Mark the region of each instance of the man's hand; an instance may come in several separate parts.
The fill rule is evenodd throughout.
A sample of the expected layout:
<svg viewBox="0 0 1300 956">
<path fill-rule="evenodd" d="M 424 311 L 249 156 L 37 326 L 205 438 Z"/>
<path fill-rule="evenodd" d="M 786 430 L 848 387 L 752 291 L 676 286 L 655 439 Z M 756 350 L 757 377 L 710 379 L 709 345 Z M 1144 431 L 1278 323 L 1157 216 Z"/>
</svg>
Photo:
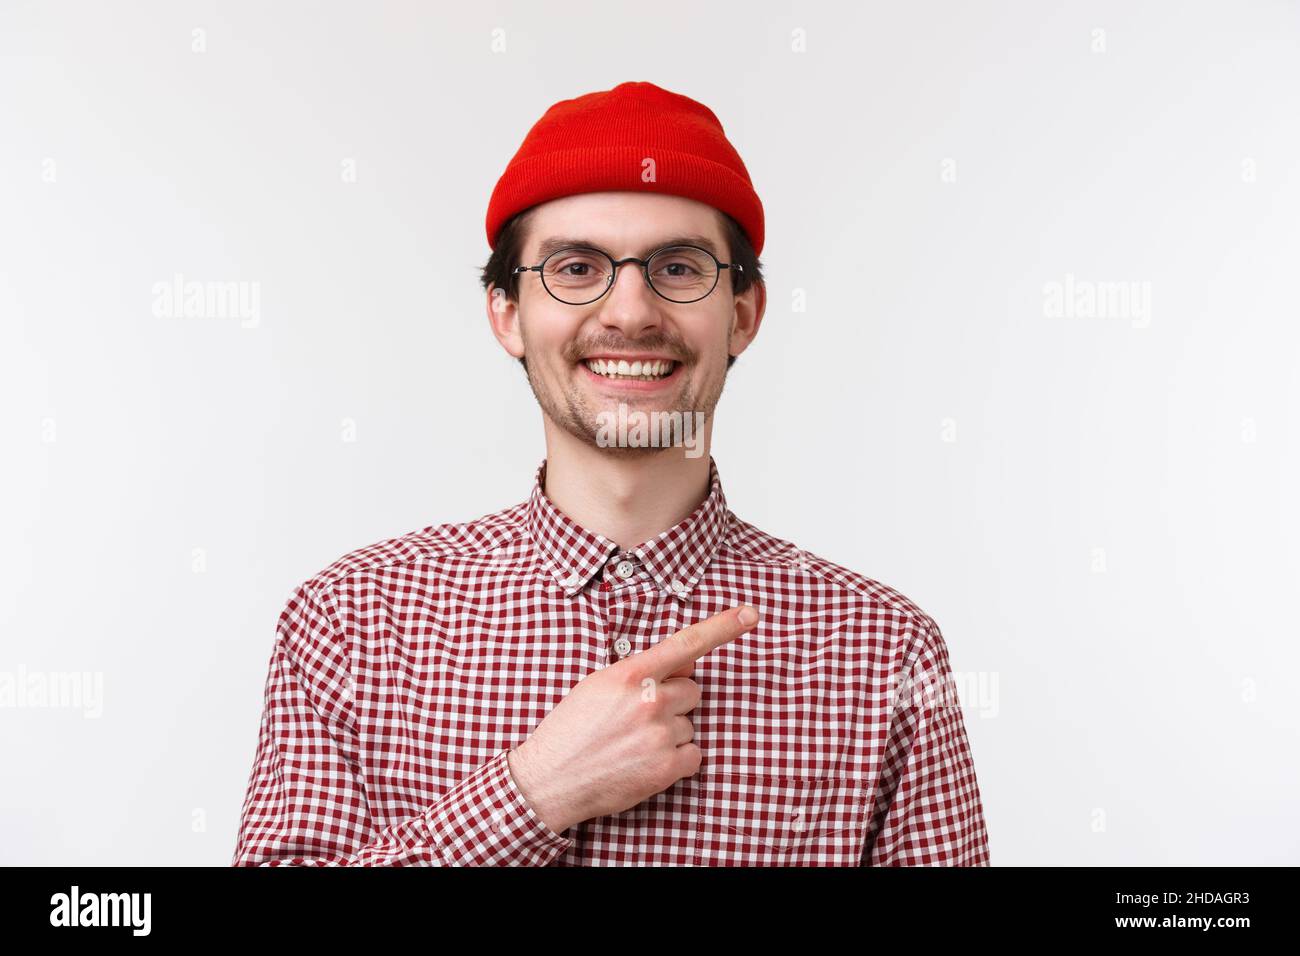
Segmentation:
<svg viewBox="0 0 1300 956">
<path fill-rule="evenodd" d="M 628 809 L 698 770 L 702 754 L 693 742 L 693 725 L 686 715 L 700 700 L 700 687 L 690 678 L 696 659 L 749 631 L 758 620 L 757 611 L 747 606 L 730 609 L 679 631 L 644 652 L 623 659 L 582 679 L 508 758 L 510 771 L 525 799 L 548 827 L 559 833 L 584 820 Z"/>
</svg>

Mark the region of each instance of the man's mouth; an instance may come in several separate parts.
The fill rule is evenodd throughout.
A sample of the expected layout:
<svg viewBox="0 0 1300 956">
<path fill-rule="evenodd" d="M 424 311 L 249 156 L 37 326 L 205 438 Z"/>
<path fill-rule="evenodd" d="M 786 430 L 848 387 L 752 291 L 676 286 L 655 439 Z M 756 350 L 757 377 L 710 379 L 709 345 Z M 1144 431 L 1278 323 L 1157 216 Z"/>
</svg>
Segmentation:
<svg viewBox="0 0 1300 956">
<path fill-rule="evenodd" d="M 615 381 L 659 381 L 670 377 L 680 364 L 673 360 L 658 360 L 632 361 L 595 358 L 582 361 L 588 370 L 598 376 Z"/>
</svg>

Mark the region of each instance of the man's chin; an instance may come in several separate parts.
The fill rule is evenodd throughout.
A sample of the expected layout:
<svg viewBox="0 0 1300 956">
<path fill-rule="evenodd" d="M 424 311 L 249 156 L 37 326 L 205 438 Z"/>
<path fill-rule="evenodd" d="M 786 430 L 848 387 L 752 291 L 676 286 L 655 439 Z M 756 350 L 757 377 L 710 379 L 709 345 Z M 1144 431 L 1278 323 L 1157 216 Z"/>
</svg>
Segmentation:
<svg viewBox="0 0 1300 956">
<path fill-rule="evenodd" d="M 603 445 L 594 438 L 591 442 L 592 447 L 613 459 L 624 460 L 638 460 L 674 451 L 672 447 L 635 446 Z M 680 454 L 680 449 L 675 450 Z"/>
</svg>

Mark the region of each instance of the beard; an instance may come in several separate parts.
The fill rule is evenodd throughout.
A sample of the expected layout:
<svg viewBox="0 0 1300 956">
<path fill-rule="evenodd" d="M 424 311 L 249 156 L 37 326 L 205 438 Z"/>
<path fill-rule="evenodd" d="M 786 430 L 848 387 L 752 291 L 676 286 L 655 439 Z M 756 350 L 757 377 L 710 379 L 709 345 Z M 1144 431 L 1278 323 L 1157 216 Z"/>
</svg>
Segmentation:
<svg viewBox="0 0 1300 956">
<path fill-rule="evenodd" d="M 581 355 L 605 346 L 600 343 L 574 348 L 559 357 L 563 365 L 554 385 L 548 385 L 525 358 L 523 363 L 530 387 L 545 415 L 559 427 L 585 444 L 622 457 L 634 458 L 670 450 L 671 444 L 619 445 L 602 444 L 598 437 L 605 428 L 598 417 L 601 413 L 616 414 L 619 400 L 627 404 L 629 414 L 640 411 L 652 416 L 661 413 L 678 413 L 694 422 L 696 412 L 703 412 L 705 421 L 710 419 L 720 399 L 726 379 L 726 359 L 721 360 L 716 374 L 697 385 L 685 375 L 696 366 L 694 357 L 685 349 L 672 347 L 659 340 L 636 342 L 636 348 L 671 353 L 683 365 L 681 382 L 675 394 L 652 398 L 604 399 L 593 403 L 591 395 L 573 380 L 572 373 Z M 628 345 L 609 346 L 611 351 L 631 351 Z"/>
</svg>

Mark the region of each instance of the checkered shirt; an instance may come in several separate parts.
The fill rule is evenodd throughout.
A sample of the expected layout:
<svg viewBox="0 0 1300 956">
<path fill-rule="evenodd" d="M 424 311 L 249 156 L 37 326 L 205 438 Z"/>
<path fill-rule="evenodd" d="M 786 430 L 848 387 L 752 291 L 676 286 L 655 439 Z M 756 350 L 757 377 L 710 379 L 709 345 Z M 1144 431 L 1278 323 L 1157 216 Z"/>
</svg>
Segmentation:
<svg viewBox="0 0 1300 956">
<path fill-rule="evenodd" d="M 728 510 L 716 463 L 710 458 L 709 495 L 686 519 L 630 551 L 568 518 L 544 494 L 545 460 L 526 501 L 471 521 L 433 526 L 350 552 L 296 588 L 278 619 L 254 761 L 232 865 L 379 865 L 988 866 L 989 850 L 978 785 L 944 640 L 935 622 L 899 592 L 757 529 Z M 757 627 L 697 660 L 693 676 L 703 695 L 689 717 L 704 758 L 698 772 L 622 812 L 591 818 L 556 834 L 535 814 L 513 779 L 506 758 L 584 676 L 654 645 L 684 627 L 743 603 L 760 611 Z"/>
</svg>

